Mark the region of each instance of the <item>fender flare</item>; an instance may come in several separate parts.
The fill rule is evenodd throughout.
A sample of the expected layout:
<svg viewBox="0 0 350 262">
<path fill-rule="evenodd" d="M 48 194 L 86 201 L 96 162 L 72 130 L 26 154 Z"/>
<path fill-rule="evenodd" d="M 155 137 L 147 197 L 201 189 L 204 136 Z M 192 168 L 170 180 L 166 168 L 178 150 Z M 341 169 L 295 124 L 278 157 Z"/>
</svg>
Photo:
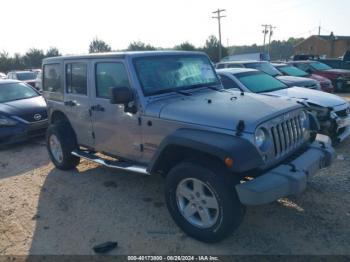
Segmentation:
<svg viewBox="0 0 350 262">
<path fill-rule="evenodd" d="M 256 168 L 264 164 L 264 162 L 256 147 L 249 141 L 241 137 L 226 134 L 218 133 L 211 131 L 191 129 L 183 128 L 185 129 L 179 129 L 166 137 L 163 140 L 158 147 L 149 165 L 148 170 L 151 173 L 156 172 L 163 159 L 162 158 L 165 152 L 174 147 L 182 147 L 200 152 L 210 156 L 213 156 L 220 160 L 224 163 L 224 159 L 230 156 L 233 160 L 233 165 L 228 169 L 234 173 L 242 173 Z"/>
</svg>

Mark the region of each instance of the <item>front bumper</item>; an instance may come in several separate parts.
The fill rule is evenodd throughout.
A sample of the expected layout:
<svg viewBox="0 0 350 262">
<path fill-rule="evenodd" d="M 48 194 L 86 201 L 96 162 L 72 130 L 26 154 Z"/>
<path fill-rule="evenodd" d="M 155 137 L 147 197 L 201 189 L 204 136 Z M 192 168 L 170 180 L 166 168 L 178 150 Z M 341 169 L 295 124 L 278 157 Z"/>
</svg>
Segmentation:
<svg viewBox="0 0 350 262">
<path fill-rule="evenodd" d="M 242 204 L 247 205 L 259 205 L 269 203 L 286 196 L 298 194 L 305 190 L 308 179 L 322 168 L 329 166 L 334 158 L 335 152 L 331 145 L 331 141 L 328 136 L 318 135 L 316 141 L 310 146 L 308 150 L 289 163 L 283 164 L 254 179 L 244 183 L 236 185 L 236 190 Z"/>
<path fill-rule="evenodd" d="M 15 126 L 5 127 L 0 127 L 0 145 L 2 146 L 16 143 L 24 141 L 34 137 L 43 136 L 45 133 L 48 126 L 48 120 L 42 120 L 42 121 L 31 123 L 19 123 Z"/>
</svg>

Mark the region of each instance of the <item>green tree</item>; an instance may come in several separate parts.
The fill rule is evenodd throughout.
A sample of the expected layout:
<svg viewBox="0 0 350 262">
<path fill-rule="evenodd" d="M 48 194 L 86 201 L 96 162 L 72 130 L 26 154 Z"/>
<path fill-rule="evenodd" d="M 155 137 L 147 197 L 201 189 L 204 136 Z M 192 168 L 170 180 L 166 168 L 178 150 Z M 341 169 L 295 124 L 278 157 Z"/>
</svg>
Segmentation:
<svg viewBox="0 0 350 262">
<path fill-rule="evenodd" d="M 156 48 L 149 44 L 146 44 L 140 41 L 135 41 L 131 42 L 126 50 L 129 51 L 143 51 L 156 50 Z"/>
<path fill-rule="evenodd" d="M 47 51 L 46 50 L 45 57 L 52 57 L 61 56 L 60 52 L 59 51 L 56 47 L 50 47 Z"/>
<path fill-rule="evenodd" d="M 111 52 L 111 47 L 105 42 L 104 41 L 97 38 L 94 38 L 91 42 L 89 46 L 89 53 L 96 53 L 107 52 Z"/>
<path fill-rule="evenodd" d="M 219 47 L 220 45 L 218 39 L 213 35 L 211 35 L 206 41 L 204 48 L 203 46 L 203 51 L 208 55 L 213 62 L 219 62 Z M 224 57 L 228 55 L 228 51 L 227 48 L 226 48 L 221 45 L 222 51 L 222 57 Z"/>
<path fill-rule="evenodd" d="M 177 45 L 173 48 L 176 50 L 190 51 L 194 51 L 198 49 L 192 44 L 188 42 L 184 42 L 179 45 Z"/>
<path fill-rule="evenodd" d="M 3 51 L 1 52 L 0 53 L 0 72 L 7 72 L 9 70 L 11 61 L 10 60 L 9 54 L 7 52 Z"/>
<path fill-rule="evenodd" d="M 43 50 L 34 48 L 30 48 L 26 53 L 23 58 L 24 59 L 24 63 L 27 69 L 28 68 L 40 68 L 42 63 L 42 61 L 45 56 Z"/>
<path fill-rule="evenodd" d="M 291 37 L 286 41 L 281 41 L 275 40 L 271 42 L 270 49 L 270 54 L 271 60 L 284 60 L 288 59 L 293 55 L 294 51 L 294 47 L 295 45 L 303 40 L 303 38 L 295 38 Z M 229 53 L 230 55 L 239 54 L 263 52 L 267 53 L 267 50 L 268 46 L 266 46 L 266 50 L 263 49 L 265 48 L 261 45 L 252 44 L 254 45 L 246 46 L 233 46 L 229 48 Z"/>
</svg>

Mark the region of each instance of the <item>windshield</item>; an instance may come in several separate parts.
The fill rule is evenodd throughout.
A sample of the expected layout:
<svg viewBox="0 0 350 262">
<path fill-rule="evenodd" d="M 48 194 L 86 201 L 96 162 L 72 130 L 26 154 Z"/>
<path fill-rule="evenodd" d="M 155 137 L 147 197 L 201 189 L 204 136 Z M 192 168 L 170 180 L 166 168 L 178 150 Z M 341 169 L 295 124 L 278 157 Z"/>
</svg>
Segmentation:
<svg viewBox="0 0 350 262">
<path fill-rule="evenodd" d="M 313 62 L 309 64 L 312 65 L 310 66 L 317 70 L 322 71 L 333 69 L 331 67 L 323 63 L 317 62 Z"/>
<path fill-rule="evenodd" d="M 308 73 L 296 67 L 287 65 L 285 66 L 280 66 L 276 68 L 285 74 L 290 76 L 303 77 L 309 76 L 308 75 Z"/>
<path fill-rule="evenodd" d="M 288 88 L 286 85 L 273 77 L 267 74 L 260 72 L 250 72 L 246 73 L 236 74 L 235 77 L 246 87 L 251 91 L 255 93 L 268 92 L 274 91 L 282 89 Z"/>
<path fill-rule="evenodd" d="M 0 84 L 0 103 L 13 101 L 16 100 L 25 99 L 34 97 L 39 96 L 39 94 L 31 88 L 31 87 L 24 83 L 8 83 L 4 84 Z"/>
<path fill-rule="evenodd" d="M 160 94 L 174 91 L 178 91 L 193 88 L 214 85 L 219 85 L 220 83 L 212 66 L 208 58 L 202 55 L 164 55 L 160 56 L 154 56 L 137 58 L 133 61 L 145 96 Z"/>
<path fill-rule="evenodd" d="M 259 63 L 247 63 L 246 66 L 248 68 L 256 69 L 260 71 L 264 72 L 272 76 L 276 76 L 281 75 L 280 72 L 269 63 L 267 62 L 261 62 Z"/>
<path fill-rule="evenodd" d="M 23 72 L 19 73 L 16 73 L 17 77 L 17 79 L 23 81 L 28 80 L 32 80 L 36 79 L 36 74 L 33 72 Z"/>
</svg>

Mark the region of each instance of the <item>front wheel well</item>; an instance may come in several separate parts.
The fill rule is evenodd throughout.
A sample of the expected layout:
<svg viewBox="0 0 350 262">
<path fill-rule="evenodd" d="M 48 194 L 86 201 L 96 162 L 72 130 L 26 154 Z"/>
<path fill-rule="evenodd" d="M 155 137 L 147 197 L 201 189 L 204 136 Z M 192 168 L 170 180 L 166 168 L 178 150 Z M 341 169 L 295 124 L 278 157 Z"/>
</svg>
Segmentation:
<svg viewBox="0 0 350 262">
<path fill-rule="evenodd" d="M 59 111 L 55 111 L 51 114 L 50 119 L 50 123 L 51 125 L 55 124 L 59 124 L 57 123 L 62 122 L 66 124 L 67 126 L 72 132 L 77 142 L 77 136 L 68 118 L 63 112 Z"/>
<path fill-rule="evenodd" d="M 224 166 L 226 168 L 223 161 L 217 156 L 195 149 L 183 146 L 175 145 L 170 145 L 165 148 L 157 160 L 152 168 L 151 173 L 158 173 L 165 177 L 172 168 L 179 163 L 185 160 L 196 162 L 198 163 L 215 162 L 216 164 Z"/>
<path fill-rule="evenodd" d="M 51 115 L 50 119 L 50 123 L 53 124 L 57 123 L 58 122 L 63 121 L 69 123 L 69 121 L 65 114 L 63 112 L 59 111 L 54 111 Z"/>
</svg>

